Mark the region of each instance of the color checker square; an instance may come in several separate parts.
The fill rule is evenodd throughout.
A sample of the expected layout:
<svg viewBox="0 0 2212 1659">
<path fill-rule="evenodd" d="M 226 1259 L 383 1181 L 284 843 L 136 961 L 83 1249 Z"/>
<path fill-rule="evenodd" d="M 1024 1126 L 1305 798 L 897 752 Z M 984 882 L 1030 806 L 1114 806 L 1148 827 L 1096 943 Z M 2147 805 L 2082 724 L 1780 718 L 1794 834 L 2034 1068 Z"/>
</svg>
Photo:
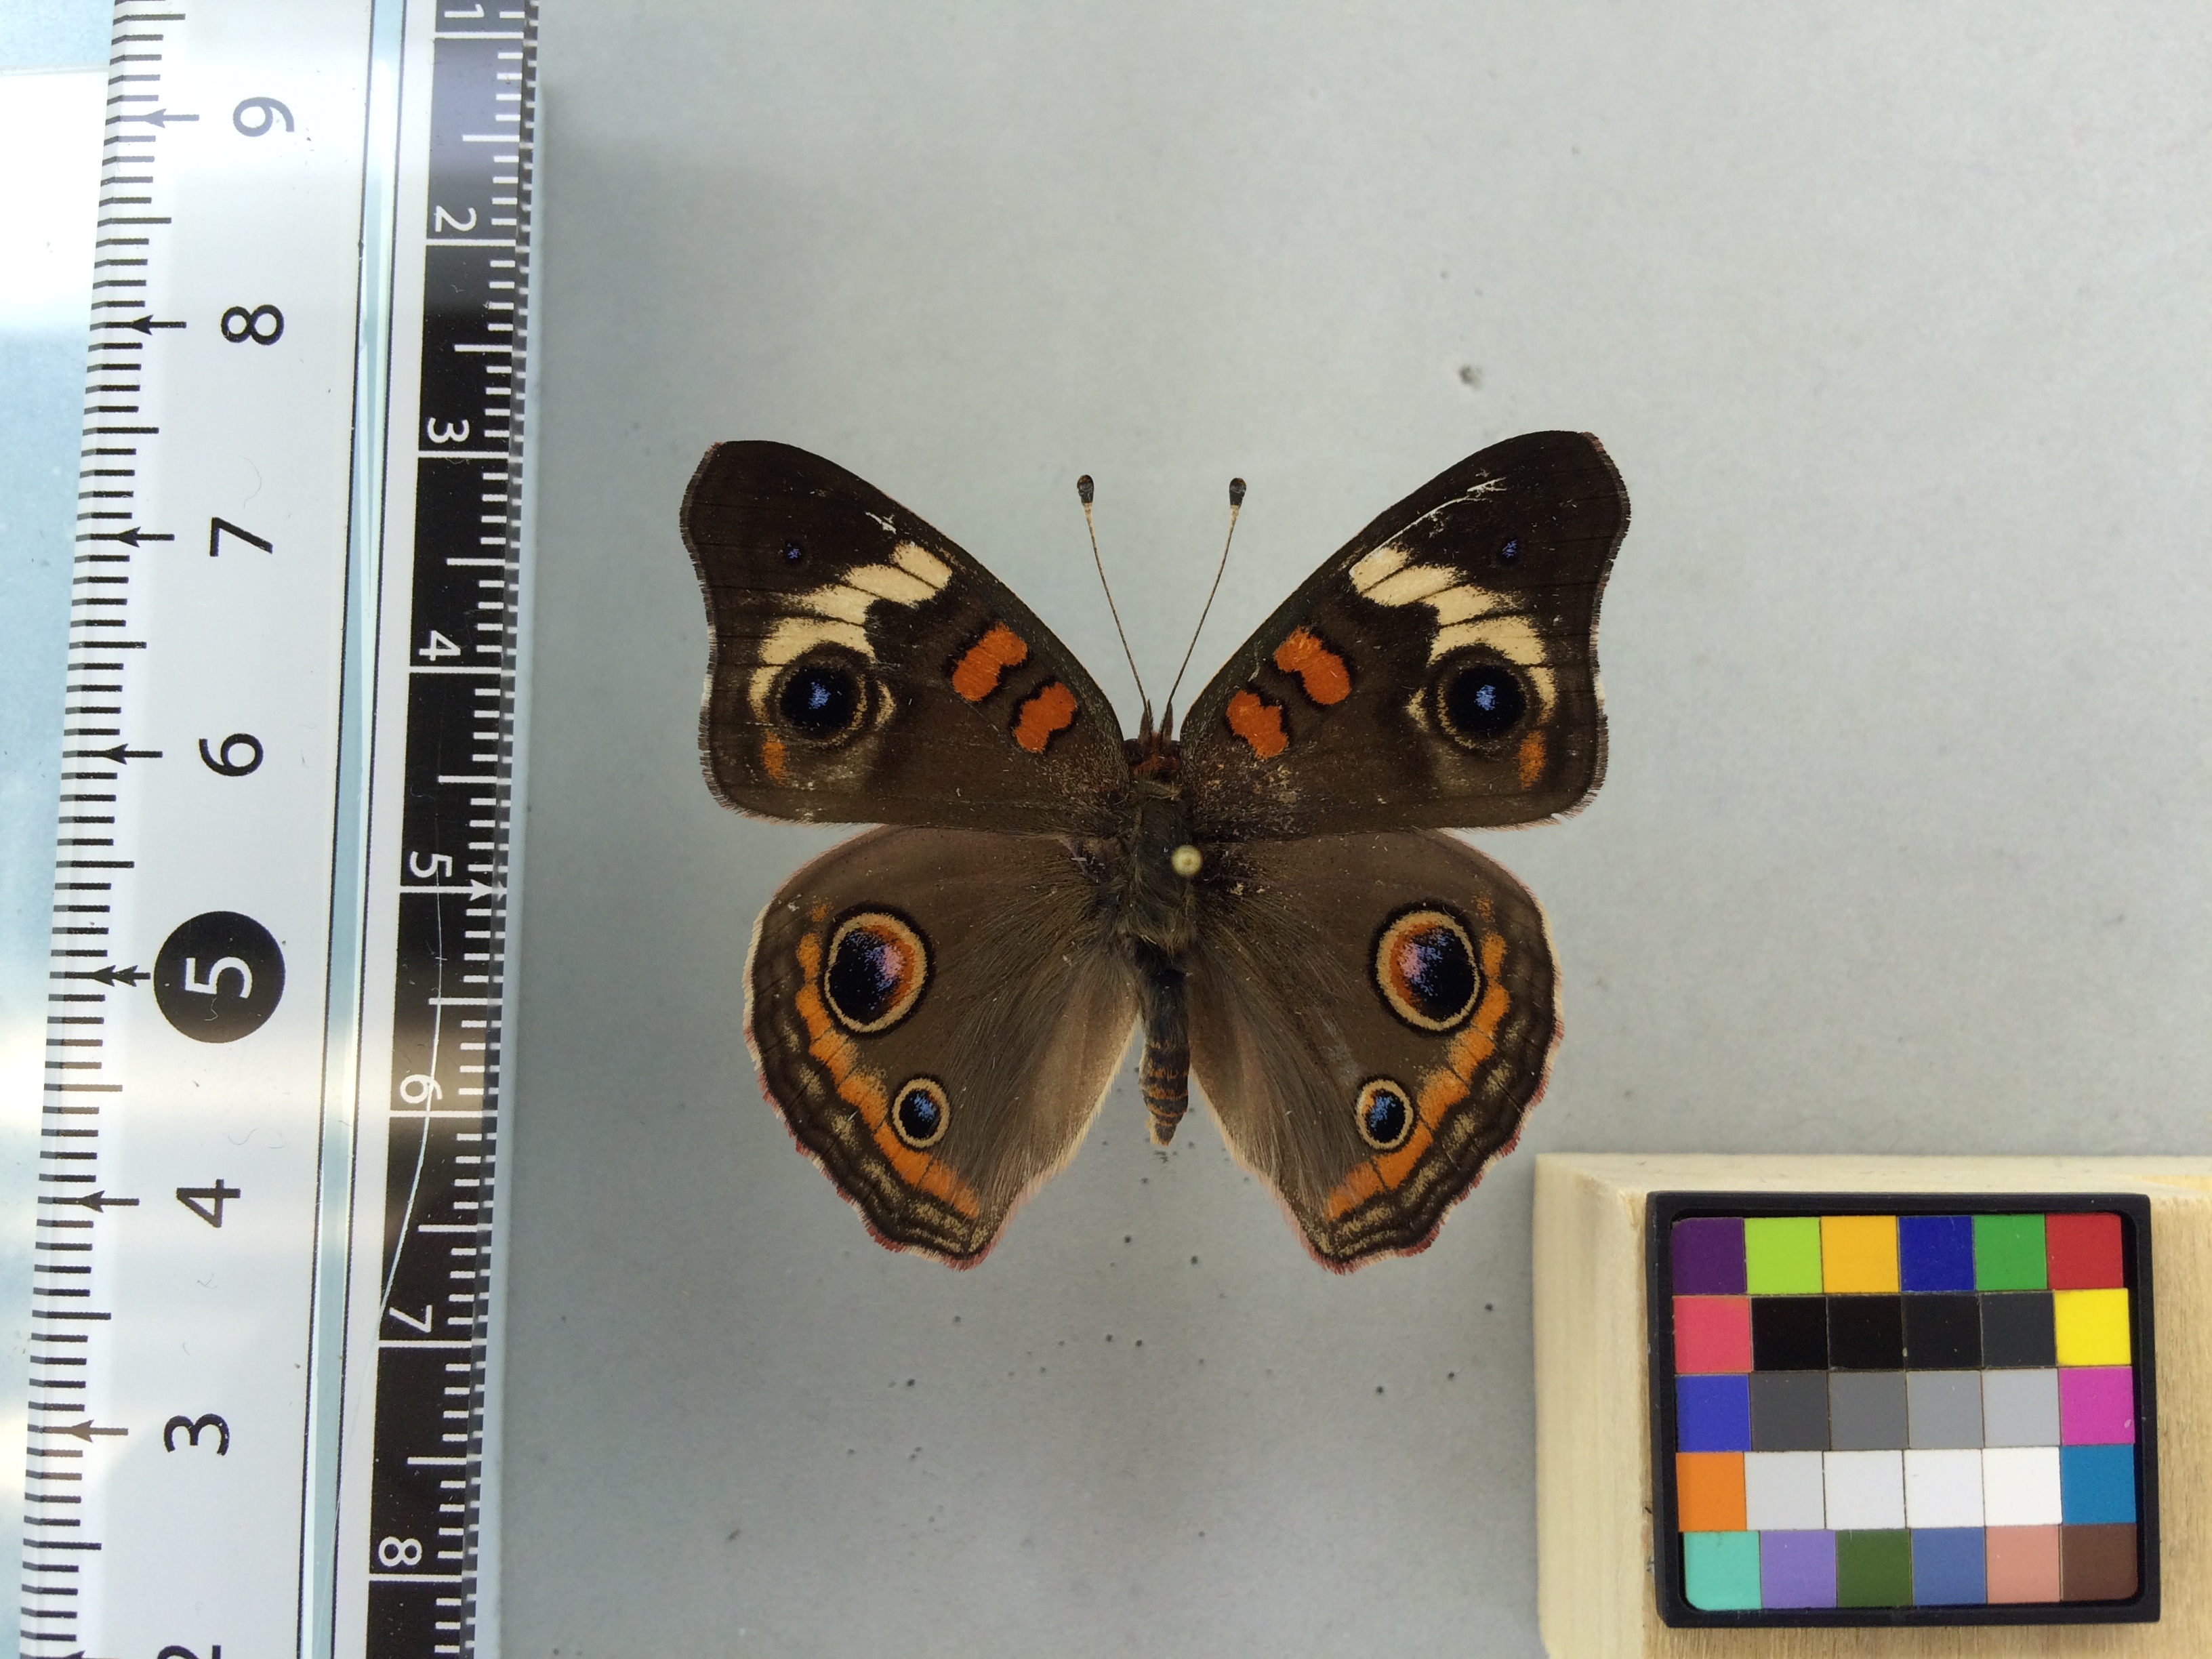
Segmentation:
<svg viewBox="0 0 2212 1659">
<path fill-rule="evenodd" d="M 1658 1608 L 1668 1625 L 1745 1626 L 2057 1624 L 2155 1620 L 2160 1607 L 2148 1202 L 2131 1195 L 2035 1199 L 2019 1194 L 1916 1196 L 1655 1194 L 1649 1200 L 1653 1486 Z"/>
</svg>

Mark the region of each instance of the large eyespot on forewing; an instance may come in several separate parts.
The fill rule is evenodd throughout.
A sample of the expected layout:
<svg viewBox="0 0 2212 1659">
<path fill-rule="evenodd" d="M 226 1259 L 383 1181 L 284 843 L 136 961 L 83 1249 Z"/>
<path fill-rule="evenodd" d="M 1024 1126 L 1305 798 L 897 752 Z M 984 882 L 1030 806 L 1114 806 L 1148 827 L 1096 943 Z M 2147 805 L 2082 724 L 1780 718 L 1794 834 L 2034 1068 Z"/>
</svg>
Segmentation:
<svg viewBox="0 0 2212 1659">
<path fill-rule="evenodd" d="M 765 713 L 774 729 L 783 739 L 817 748 L 834 748 L 851 739 L 870 723 L 878 693 L 865 660 L 848 652 L 817 648 L 789 663 L 776 674 L 767 692 Z"/>
<path fill-rule="evenodd" d="M 821 971 L 821 991 L 825 1003 L 840 1024 L 854 1035 L 876 1036 L 891 1030 L 911 1014 L 927 987 L 931 970 L 930 949 L 920 930 L 905 918 L 884 908 L 866 908 L 848 913 L 834 928 Z"/>
<path fill-rule="evenodd" d="M 1494 652 L 1478 647 L 1454 652 L 1438 662 L 1430 676 L 1425 701 L 1433 728 L 1461 746 L 1486 752 L 1519 735 L 1539 708 L 1525 670 Z"/>
<path fill-rule="evenodd" d="M 1457 1029 L 1473 1015 L 1483 989 L 1483 977 L 1469 930 L 1457 916 L 1439 907 L 1419 905 L 1396 912 L 1378 932 L 1372 959 L 1372 979 L 1376 989 L 1393 1015 L 1418 1030 L 1437 1034 Z"/>
</svg>

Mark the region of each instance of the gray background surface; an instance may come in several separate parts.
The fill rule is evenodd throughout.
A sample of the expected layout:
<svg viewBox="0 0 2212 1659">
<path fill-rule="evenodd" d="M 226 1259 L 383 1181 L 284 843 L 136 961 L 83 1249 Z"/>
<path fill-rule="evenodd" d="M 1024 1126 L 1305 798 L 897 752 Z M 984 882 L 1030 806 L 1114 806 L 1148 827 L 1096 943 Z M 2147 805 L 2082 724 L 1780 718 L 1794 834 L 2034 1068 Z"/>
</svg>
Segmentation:
<svg viewBox="0 0 2212 1659">
<path fill-rule="evenodd" d="M 505 1628 L 513 1653 L 1535 1654 L 1528 1243 L 1531 1154 L 1549 1148 L 1938 1152 L 2207 1151 L 2207 15 L 2177 8 L 1672 7 L 1274 7 L 559 6 L 544 24 L 539 590 L 507 1370 Z M 1126 1076 L 1079 1158 L 969 1274 L 879 1250 L 762 1103 L 739 1032 L 740 965 L 754 914 L 828 833 L 741 821 L 708 800 L 693 743 L 705 625 L 673 524 L 681 488 L 709 441 L 771 435 L 829 454 L 932 520 L 1027 598 L 1135 714 L 1069 485 L 1096 474 L 1103 545 L 1143 669 L 1164 682 L 1201 604 L 1232 471 L 1252 483 L 1231 577 L 1193 673 L 1204 675 L 1309 569 L 1382 507 L 1486 441 L 1550 425 L 1600 434 L 1635 503 L 1601 635 L 1613 765 L 1590 809 L 1566 824 L 1484 840 L 1547 904 L 1563 963 L 1566 1042 L 1528 1138 L 1419 1259 L 1327 1275 L 1197 1116 L 1163 1163 Z"/>
<path fill-rule="evenodd" d="M 514 1089 L 503 1560 L 506 1649 L 512 1655 L 1537 1654 L 1528 1246 L 1532 1153 L 1546 1150 L 2206 1152 L 2209 1030 L 2207 321 L 2212 22 L 2200 7 L 1605 5 L 880 6 L 548 3 L 544 33 L 536 684 Z M 1552 425 L 1600 434 L 1635 502 L 1601 635 L 1613 763 L 1590 809 L 1565 824 L 1483 839 L 1546 902 L 1562 962 L 1567 1037 L 1529 1134 L 1420 1258 L 1325 1274 L 1196 1112 L 1171 1158 L 1151 1152 L 1127 1075 L 1078 1158 L 969 1274 L 879 1250 L 763 1104 L 739 1030 L 740 969 L 754 914 L 830 833 L 738 820 L 707 797 L 694 744 L 706 630 L 674 520 L 684 482 L 713 440 L 780 437 L 853 467 L 988 562 L 1134 711 L 1069 485 L 1095 473 L 1105 551 L 1140 664 L 1164 683 L 1202 601 L 1232 471 L 1251 481 L 1235 563 L 1192 672 L 1200 679 L 1310 568 L 1381 508 L 1488 441 Z"/>
</svg>

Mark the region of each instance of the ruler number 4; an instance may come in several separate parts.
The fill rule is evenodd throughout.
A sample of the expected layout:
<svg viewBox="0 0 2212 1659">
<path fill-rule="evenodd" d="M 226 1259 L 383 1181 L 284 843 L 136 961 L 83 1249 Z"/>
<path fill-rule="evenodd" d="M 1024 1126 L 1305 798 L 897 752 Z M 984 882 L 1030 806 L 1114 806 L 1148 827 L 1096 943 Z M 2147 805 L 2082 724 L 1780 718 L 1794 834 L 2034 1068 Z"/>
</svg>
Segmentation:
<svg viewBox="0 0 2212 1659">
<path fill-rule="evenodd" d="M 226 1201 L 242 1198 L 242 1189 L 228 1187 L 222 1177 L 217 1177 L 210 1186 L 199 1188 L 179 1188 L 174 1191 L 177 1200 L 200 1218 L 218 1230 L 223 1225 L 223 1207 Z"/>
</svg>

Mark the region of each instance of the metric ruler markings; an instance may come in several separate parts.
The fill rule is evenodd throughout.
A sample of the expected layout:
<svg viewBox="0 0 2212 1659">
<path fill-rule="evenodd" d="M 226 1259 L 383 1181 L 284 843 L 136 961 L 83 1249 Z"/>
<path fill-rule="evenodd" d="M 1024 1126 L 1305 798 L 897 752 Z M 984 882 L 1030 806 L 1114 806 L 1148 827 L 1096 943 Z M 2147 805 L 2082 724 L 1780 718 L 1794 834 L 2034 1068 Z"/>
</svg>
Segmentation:
<svg viewBox="0 0 2212 1659">
<path fill-rule="evenodd" d="M 419 365 L 411 456 L 413 505 L 404 693 L 404 784 L 396 841 L 379 836 L 372 902 L 396 910 L 383 1173 L 372 1464 L 367 1537 L 340 1545 L 368 1554 L 367 1651 L 373 1657 L 468 1653 L 475 1647 L 495 1174 L 498 1146 L 522 572 L 521 504 L 536 67 L 535 6 L 459 5 L 439 5 L 432 43 Z"/>
<path fill-rule="evenodd" d="M 476 1650 L 489 1311 L 525 571 L 521 497 L 536 44 L 535 5 L 416 0 L 118 0 L 105 136 L 71 610 L 35 1252 L 21 1650 L 33 1656 L 316 1652 L 405 1659 Z"/>
<path fill-rule="evenodd" d="M 115 6 L 96 228 L 65 694 L 34 1270 L 21 1645 L 25 1653 L 278 1650 L 299 1641 L 319 1164 L 343 647 L 357 316 L 366 7 L 286 13 L 264 5 L 123 0 Z"/>
</svg>

